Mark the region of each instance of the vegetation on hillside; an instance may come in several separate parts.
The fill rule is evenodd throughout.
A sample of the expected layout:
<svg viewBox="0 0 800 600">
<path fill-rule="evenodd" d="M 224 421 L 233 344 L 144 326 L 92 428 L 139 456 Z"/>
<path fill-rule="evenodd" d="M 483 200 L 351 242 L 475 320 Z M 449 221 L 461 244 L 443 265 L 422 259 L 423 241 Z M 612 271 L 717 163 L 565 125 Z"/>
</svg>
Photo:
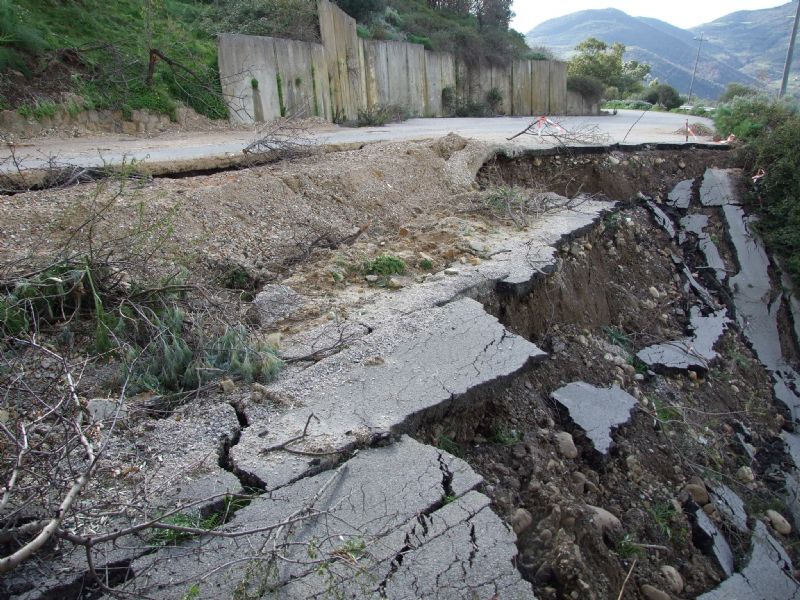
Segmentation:
<svg viewBox="0 0 800 600">
<path fill-rule="evenodd" d="M 129 119 L 133 110 L 145 108 L 174 117 L 179 101 L 212 118 L 225 118 L 226 112 L 219 84 L 215 38 L 218 33 L 231 32 L 319 41 L 319 30 L 315 0 L 118 0 L 109 3 L 98 0 L 0 0 L 0 109 L 15 108 L 26 116 L 41 118 L 55 112 L 56 102 L 68 101 L 70 111 L 89 109 L 119 109 Z M 509 29 L 511 0 L 336 0 L 340 7 L 356 19 L 361 37 L 401 40 L 422 44 L 431 50 L 452 52 L 468 62 L 486 61 L 504 64 L 514 58 L 548 58 L 541 52 L 534 52 L 527 46 L 521 34 Z"/>
<path fill-rule="evenodd" d="M 761 217 L 759 227 L 768 245 L 786 260 L 786 266 L 795 283 L 800 285 L 800 106 L 793 100 L 779 100 L 761 95 L 753 95 L 750 90 L 742 90 L 744 95 L 733 96 L 729 102 L 719 107 L 715 113 L 715 123 L 718 133 L 725 137 L 734 133 L 744 144 L 744 165 L 748 174 L 763 169 L 765 173 L 759 191 L 754 190 L 752 195 L 753 207 Z"/>
<path fill-rule="evenodd" d="M 206 4 L 189 0 L 117 0 L 113 3 L 90 0 L 78 2 L 58 2 L 51 0 L 0 0 L 0 104 L 20 108 L 42 106 L 61 99 L 61 92 L 70 92 L 78 96 L 74 110 L 111 108 L 120 109 L 128 116 L 132 110 L 144 108 L 174 116 L 177 102 L 182 102 L 213 118 L 226 117 L 226 111 L 219 88 L 215 40 L 198 26 L 209 8 Z"/>
<path fill-rule="evenodd" d="M 590 37 L 576 46 L 576 53 L 569 63 L 568 74 L 574 77 L 589 77 L 601 82 L 606 88 L 604 96 L 608 99 L 625 98 L 643 90 L 643 80 L 650 72 L 650 65 L 634 61 L 624 61 L 625 45 L 620 43 L 609 45 L 598 39 Z"/>
</svg>

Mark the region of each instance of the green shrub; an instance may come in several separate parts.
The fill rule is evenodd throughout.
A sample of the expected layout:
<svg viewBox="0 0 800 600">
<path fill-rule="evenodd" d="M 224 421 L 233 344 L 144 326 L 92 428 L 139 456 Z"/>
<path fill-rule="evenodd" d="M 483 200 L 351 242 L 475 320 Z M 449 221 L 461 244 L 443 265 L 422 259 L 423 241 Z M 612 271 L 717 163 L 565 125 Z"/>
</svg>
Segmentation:
<svg viewBox="0 0 800 600">
<path fill-rule="evenodd" d="M 364 262 L 364 270 L 367 274 L 371 274 L 387 276 L 404 273 L 406 269 L 406 265 L 403 260 L 396 256 L 387 254 L 376 257 L 375 260 Z"/>
<path fill-rule="evenodd" d="M 379 105 L 374 107 L 361 110 L 358 113 L 358 119 L 356 124 L 358 127 L 375 126 L 382 126 L 394 122 L 400 122 L 408 119 L 409 115 L 407 109 L 399 105 Z"/>
<path fill-rule="evenodd" d="M 41 101 L 37 100 L 33 105 L 22 105 L 17 110 L 20 115 L 28 119 L 33 119 L 40 121 L 46 118 L 51 118 L 55 116 L 58 107 L 53 101 Z"/>
<path fill-rule="evenodd" d="M 651 104 L 657 104 L 662 106 L 669 110 L 680 107 L 683 102 L 679 92 L 673 87 L 667 84 L 660 84 L 658 85 L 649 87 L 644 94 L 642 99 Z"/>
<path fill-rule="evenodd" d="M 603 96 L 605 89 L 604 83 L 595 77 L 579 75 L 570 75 L 567 79 L 567 89 L 580 94 L 587 100 L 591 102 L 598 102 Z"/>
<path fill-rule="evenodd" d="M 719 101 L 721 103 L 727 103 L 733 100 L 734 98 L 742 96 L 746 97 L 749 96 L 755 96 L 759 95 L 759 91 L 746 85 L 734 82 L 729 84 L 726 88 L 725 92 L 720 96 Z"/>
<path fill-rule="evenodd" d="M 722 105 L 717 108 L 714 115 L 714 122 L 718 133 L 724 137 L 733 134 L 742 141 L 748 142 L 770 133 L 796 113 L 796 107 L 785 101 L 781 101 L 765 96 L 737 96 L 730 102 Z"/>
<path fill-rule="evenodd" d="M 499 88 L 495 87 L 489 90 L 486 95 L 486 103 L 488 107 L 492 114 L 499 114 L 501 108 L 504 100 L 504 96 L 502 91 Z"/>
</svg>

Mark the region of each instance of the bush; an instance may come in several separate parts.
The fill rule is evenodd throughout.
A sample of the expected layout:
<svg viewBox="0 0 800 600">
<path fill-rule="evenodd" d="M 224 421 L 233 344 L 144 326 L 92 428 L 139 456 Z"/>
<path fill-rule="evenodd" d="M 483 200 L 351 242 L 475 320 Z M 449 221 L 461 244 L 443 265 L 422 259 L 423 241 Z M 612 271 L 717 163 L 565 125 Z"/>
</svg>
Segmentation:
<svg viewBox="0 0 800 600">
<path fill-rule="evenodd" d="M 398 274 L 403 274 L 406 269 L 406 265 L 404 261 L 398 257 L 393 255 L 381 255 L 372 260 L 364 263 L 364 271 L 369 274 L 388 276 Z"/>
<path fill-rule="evenodd" d="M 651 104 L 658 104 L 669 110 L 677 108 L 682 105 L 682 99 L 678 91 L 673 87 L 667 84 L 659 84 L 648 89 L 643 96 L 643 100 Z"/>
<path fill-rule="evenodd" d="M 605 103 L 603 106 L 604 109 L 616 109 L 639 110 L 650 110 L 653 105 L 648 102 L 640 100 L 614 100 Z"/>
<path fill-rule="evenodd" d="M 504 100 L 504 96 L 502 91 L 498 88 L 494 87 L 489 90 L 486 95 L 486 103 L 488 107 L 492 114 L 499 114 Z"/>
<path fill-rule="evenodd" d="M 762 185 L 763 208 L 760 229 L 770 247 L 786 257 L 786 265 L 794 281 L 800 285 L 800 118 L 795 114 L 788 114 L 782 122 L 778 123 L 773 122 L 770 129 L 762 129 L 762 134 L 753 141 L 752 146 L 753 169 L 763 167 L 766 172 Z"/>
<path fill-rule="evenodd" d="M 742 96 L 746 97 L 749 96 L 755 96 L 759 94 L 758 90 L 742 84 L 736 83 L 730 83 L 726 88 L 725 92 L 720 96 L 719 101 L 721 103 L 727 103 L 733 100 L 734 98 Z"/>
<path fill-rule="evenodd" d="M 382 126 L 388 123 L 401 122 L 409 118 L 409 111 L 400 105 L 392 104 L 394 105 L 380 105 L 370 108 L 358 111 L 358 118 L 356 126 L 360 127 L 377 126 Z"/>
<path fill-rule="evenodd" d="M 603 82 L 596 78 L 591 76 L 575 75 L 569 75 L 567 81 L 567 89 L 580 94 L 587 100 L 591 102 L 599 101 L 603 96 L 605 89 Z"/>
<path fill-rule="evenodd" d="M 380 13 L 384 11 L 386 7 L 386 0 L 334 0 L 341 9 L 359 22 L 365 22 L 370 20 L 375 13 Z"/>
<path fill-rule="evenodd" d="M 759 95 L 760 96 L 737 96 L 730 102 L 718 107 L 713 117 L 716 129 L 721 136 L 726 137 L 733 134 L 742 141 L 748 142 L 769 134 L 780 125 L 785 123 L 796 112 L 796 108 L 784 101 L 777 101 L 771 98 Z"/>
</svg>

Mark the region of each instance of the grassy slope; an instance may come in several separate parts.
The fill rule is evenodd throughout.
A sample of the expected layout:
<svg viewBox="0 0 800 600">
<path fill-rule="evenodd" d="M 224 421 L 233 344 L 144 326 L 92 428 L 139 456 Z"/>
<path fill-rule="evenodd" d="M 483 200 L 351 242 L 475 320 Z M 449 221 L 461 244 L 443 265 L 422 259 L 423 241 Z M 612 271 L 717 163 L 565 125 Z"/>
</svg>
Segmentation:
<svg viewBox="0 0 800 600">
<path fill-rule="evenodd" d="M 174 115 L 176 100 L 181 100 L 208 116 L 220 118 L 226 115 L 218 93 L 218 78 L 216 68 L 216 42 L 199 27 L 208 5 L 188 0 L 63 0 L 0 0 L 0 10 L 10 8 L 17 21 L 10 26 L 24 32 L 24 36 L 11 34 L 11 41 L 6 39 L 0 59 L 0 69 L 14 68 L 24 73 L 30 85 L 27 96 L 13 89 L 6 95 L 6 103 L 17 107 L 32 103 L 44 103 L 61 91 L 73 91 L 85 99 L 87 108 L 116 108 L 126 112 L 140 107 Z M 147 15 L 151 23 L 153 46 L 174 60 L 190 68 L 196 77 L 158 62 L 152 87 L 144 86 L 148 57 Z M 59 57 L 59 49 L 78 48 L 81 65 Z M 32 34 L 41 42 L 35 44 L 24 43 Z"/>
</svg>

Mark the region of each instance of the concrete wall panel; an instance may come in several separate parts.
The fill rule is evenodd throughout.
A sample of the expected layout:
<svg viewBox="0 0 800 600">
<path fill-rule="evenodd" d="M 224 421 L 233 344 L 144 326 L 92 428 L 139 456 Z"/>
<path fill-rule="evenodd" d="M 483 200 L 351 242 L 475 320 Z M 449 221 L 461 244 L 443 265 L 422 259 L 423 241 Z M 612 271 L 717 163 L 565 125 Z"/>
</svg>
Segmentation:
<svg viewBox="0 0 800 600">
<path fill-rule="evenodd" d="M 531 107 L 531 61 L 515 61 L 512 65 L 512 82 L 513 86 L 512 101 L 512 114 L 516 116 L 528 116 L 532 114 Z"/>
<path fill-rule="evenodd" d="M 250 123 L 258 121 L 269 121 L 280 116 L 277 86 L 277 72 L 273 38 L 225 34 L 218 37 L 218 60 L 223 94 L 229 107 L 229 115 L 232 123 Z M 257 87 L 253 87 L 254 79 L 257 83 Z"/>
<path fill-rule="evenodd" d="M 532 112 L 535 116 L 539 116 L 549 114 L 549 101 L 550 97 L 549 90 L 549 61 L 531 61 L 531 108 Z"/>
<path fill-rule="evenodd" d="M 409 92 L 406 107 L 412 116 L 425 116 L 426 84 L 426 68 L 425 51 L 424 46 L 416 44 L 405 44 L 407 56 L 407 61 L 406 66 L 408 77 L 408 88 Z"/>
<path fill-rule="evenodd" d="M 567 67 L 566 63 L 559 61 L 550 61 L 550 74 L 549 87 L 550 100 L 549 113 L 553 115 L 565 115 L 567 112 L 567 92 L 566 88 L 567 74 Z"/>
<path fill-rule="evenodd" d="M 502 93 L 503 101 L 498 111 L 516 115 L 561 114 L 579 109 L 576 98 L 568 99 L 566 91 L 566 64 L 559 62 L 535 61 L 516 61 L 506 67 L 487 64 L 467 65 L 450 54 L 426 52 L 422 45 L 388 41 L 360 40 L 357 35 L 355 21 L 328 0 L 317 0 L 322 45 L 274 38 L 225 34 L 219 37 L 219 65 L 223 90 L 229 107 L 231 121 L 237 124 L 271 120 L 281 115 L 278 87 L 280 82 L 284 111 L 288 114 L 316 115 L 329 120 L 341 119 L 356 120 L 360 109 L 398 103 L 414 115 L 443 116 L 442 89 L 453 86 L 459 99 L 486 104 L 488 92 L 496 87 Z"/>
</svg>

